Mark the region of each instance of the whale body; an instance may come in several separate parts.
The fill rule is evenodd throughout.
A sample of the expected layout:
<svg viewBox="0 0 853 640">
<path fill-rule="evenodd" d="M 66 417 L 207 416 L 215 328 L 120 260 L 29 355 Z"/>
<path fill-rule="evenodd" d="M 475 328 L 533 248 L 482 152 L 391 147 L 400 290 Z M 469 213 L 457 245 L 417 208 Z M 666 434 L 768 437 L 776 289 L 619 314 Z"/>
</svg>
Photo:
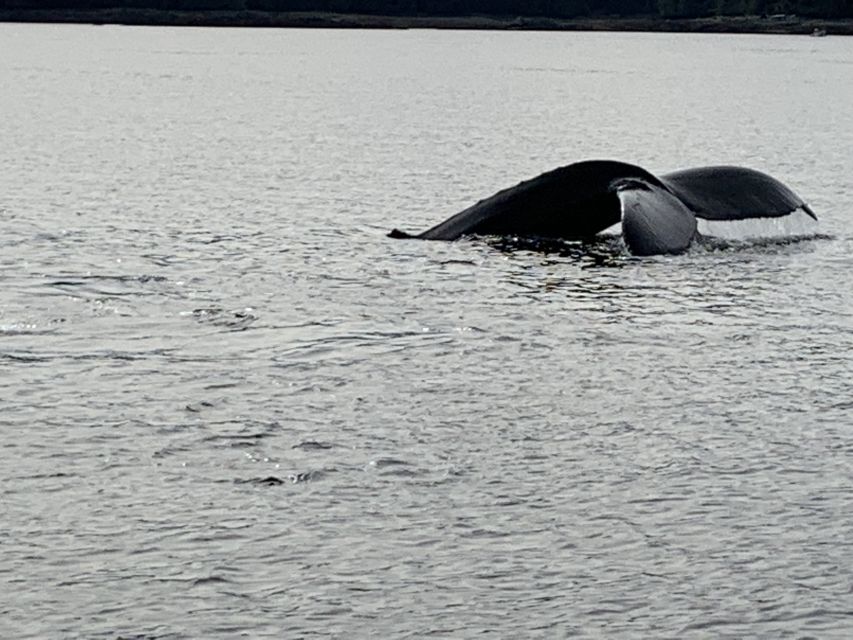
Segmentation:
<svg viewBox="0 0 853 640">
<path fill-rule="evenodd" d="M 796 193 L 776 179 L 756 170 L 732 166 L 713 166 L 688 169 L 657 176 L 638 166 L 611 160 L 589 160 L 561 167 L 494 194 L 422 233 L 413 235 L 394 228 L 388 237 L 434 240 L 453 240 L 468 235 L 492 235 L 574 240 L 587 240 L 616 223 L 622 222 L 622 235 L 629 251 L 636 255 L 672 254 L 686 251 L 697 234 L 697 218 L 716 221 L 783 217 L 800 209 L 816 220 L 816 214 Z"/>
</svg>

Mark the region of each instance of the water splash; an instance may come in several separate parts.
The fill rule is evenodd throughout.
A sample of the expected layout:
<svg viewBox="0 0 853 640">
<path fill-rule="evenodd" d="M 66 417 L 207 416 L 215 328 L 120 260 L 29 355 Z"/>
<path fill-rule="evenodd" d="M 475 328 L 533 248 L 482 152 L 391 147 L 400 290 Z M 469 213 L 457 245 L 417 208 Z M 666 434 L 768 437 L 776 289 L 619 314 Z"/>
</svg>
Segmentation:
<svg viewBox="0 0 853 640">
<path fill-rule="evenodd" d="M 728 221 L 697 219 L 697 231 L 702 236 L 726 240 L 745 241 L 757 239 L 782 238 L 806 238 L 815 237 L 819 231 L 819 223 L 800 209 L 787 216 L 768 218 L 757 218 Z"/>
</svg>

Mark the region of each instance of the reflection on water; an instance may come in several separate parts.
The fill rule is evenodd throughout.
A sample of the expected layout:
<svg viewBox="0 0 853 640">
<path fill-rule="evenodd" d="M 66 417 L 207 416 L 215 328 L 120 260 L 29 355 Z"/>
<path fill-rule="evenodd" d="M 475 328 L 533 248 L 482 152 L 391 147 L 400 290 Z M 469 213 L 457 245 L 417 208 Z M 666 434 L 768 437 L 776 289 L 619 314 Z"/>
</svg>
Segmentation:
<svg viewBox="0 0 853 640">
<path fill-rule="evenodd" d="M 559 258 L 580 263 L 584 268 L 603 267 L 620 267 L 630 258 L 620 237 L 602 235 L 590 240 L 565 240 L 554 238 L 545 238 L 514 236 L 494 236 L 484 237 L 484 241 L 491 247 L 507 254 L 526 252 L 541 254 L 547 258 Z"/>
</svg>

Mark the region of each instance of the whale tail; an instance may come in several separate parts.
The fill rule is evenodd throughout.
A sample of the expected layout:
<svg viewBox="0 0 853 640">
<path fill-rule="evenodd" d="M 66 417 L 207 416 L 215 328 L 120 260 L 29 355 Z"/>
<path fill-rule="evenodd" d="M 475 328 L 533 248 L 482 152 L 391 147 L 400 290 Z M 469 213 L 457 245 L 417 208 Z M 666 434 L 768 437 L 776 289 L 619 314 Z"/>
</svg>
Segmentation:
<svg viewBox="0 0 853 640">
<path fill-rule="evenodd" d="M 395 228 L 386 234 L 388 238 L 401 239 L 413 239 L 418 237 L 416 236 Z"/>
<path fill-rule="evenodd" d="M 622 206 L 622 234 L 626 245 L 633 255 L 646 255 L 670 254 L 685 251 L 692 242 L 697 230 L 696 216 L 677 198 L 668 191 L 657 187 L 620 189 L 619 196 Z"/>
<path fill-rule="evenodd" d="M 395 229 L 387 235 L 393 238 L 416 238 L 432 240 L 453 240 L 465 235 L 494 235 L 587 240 L 621 220 L 626 244 L 631 252 L 640 255 L 681 252 L 688 248 L 696 232 L 696 218 L 711 220 L 740 220 L 752 218 L 781 217 L 802 208 L 811 218 L 818 219 L 809 206 L 794 192 L 776 179 L 755 170 L 728 166 L 703 167 L 656 176 L 637 166 L 609 160 L 591 160 L 564 166 L 494 194 L 420 234 L 414 235 Z"/>
</svg>

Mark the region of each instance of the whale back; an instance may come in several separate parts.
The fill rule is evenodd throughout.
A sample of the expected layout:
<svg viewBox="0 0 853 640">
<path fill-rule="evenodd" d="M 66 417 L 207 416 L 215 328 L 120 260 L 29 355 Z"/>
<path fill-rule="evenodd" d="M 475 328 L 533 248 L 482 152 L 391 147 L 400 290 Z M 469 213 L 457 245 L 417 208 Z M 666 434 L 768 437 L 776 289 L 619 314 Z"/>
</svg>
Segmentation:
<svg viewBox="0 0 853 640">
<path fill-rule="evenodd" d="M 617 180 L 629 178 L 640 179 L 662 187 L 660 180 L 640 167 L 615 161 L 591 160 L 560 167 L 497 193 L 477 203 L 415 237 L 434 240 L 452 240 L 468 234 L 491 235 L 520 235 L 574 239 L 588 238 L 620 221 L 621 211 L 619 199 L 612 185 Z M 395 237 L 404 237 L 403 233 L 394 230 Z"/>
<path fill-rule="evenodd" d="M 773 177 L 755 170 L 731 166 L 710 166 L 667 173 L 660 180 L 698 217 L 710 220 L 739 220 L 766 217 L 781 217 L 801 208 L 816 220 L 814 213 L 796 193 Z"/>
</svg>

